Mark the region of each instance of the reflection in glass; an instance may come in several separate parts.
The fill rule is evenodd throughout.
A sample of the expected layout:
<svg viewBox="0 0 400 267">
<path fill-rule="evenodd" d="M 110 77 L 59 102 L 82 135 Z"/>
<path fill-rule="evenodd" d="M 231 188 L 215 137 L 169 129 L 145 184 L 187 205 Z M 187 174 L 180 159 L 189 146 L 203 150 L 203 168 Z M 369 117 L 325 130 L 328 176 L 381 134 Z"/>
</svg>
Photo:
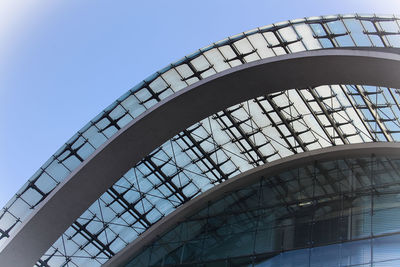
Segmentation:
<svg viewBox="0 0 400 267">
<path fill-rule="evenodd" d="M 395 158 L 370 156 L 361 158 L 349 158 L 323 162 L 315 161 L 305 166 L 262 177 L 258 181 L 239 190 L 228 193 L 218 199 L 212 201 L 162 236 L 155 243 L 144 248 L 127 266 L 136 266 L 140 261 L 142 266 L 184 266 L 198 264 L 226 266 L 359 266 L 372 264 L 386 264 L 400 260 L 400 206 L 399 202 L 400 160 Z"/>
</svg>

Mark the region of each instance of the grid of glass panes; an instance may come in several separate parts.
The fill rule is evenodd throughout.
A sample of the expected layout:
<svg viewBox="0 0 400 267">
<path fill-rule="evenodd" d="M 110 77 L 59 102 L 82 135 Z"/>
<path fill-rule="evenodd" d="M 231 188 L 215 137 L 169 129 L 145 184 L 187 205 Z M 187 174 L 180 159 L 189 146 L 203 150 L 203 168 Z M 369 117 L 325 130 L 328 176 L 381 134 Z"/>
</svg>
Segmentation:
<svg viewBox="0 0 400 267">
<path fill-rule="evenodd" d="M 261 178 L 256 182 L 236 191 L 226 193 L 220 198 L 205 204 L 203 208 L 193 211 L 193 215 L 178 224 L 142 250 L 127 266 L 283 266 L 371 266 L 396 266 L 400 261 L 400 203 L 400 159 L 370 156 L 356 159 L 343 159 L 325 162 L 314 162 L 308 165 Z"/>
<path fill-rule="evenodd" d="M 72 255 L 78 252 L 96 256 L 96 260 L 106 260 L 126 245 L 162 217 L 172 212 L 175 208 L 204 191 L 230 177 L 261 164 L 296 153 L 337 144 L 367 142 L 374 141 L 361 119 L 353 109 L 350 102 L 337 96 L 346 92 L 347 86 L 324 86 L 312 89 L 292 90 L 251 100 L 219 112 L 178 134 L 144 159 L 112 187 L 77 220 L 80 226 L 74 225 L 60 238 L 45 257 L 62 258 L 60 251 L 63 249 Z M 322 107 L 329 111 L 328 115 L 313 105 L 315 98 L 323 99 L 319 92 L 325 92 L 330 91 L 329 104 L 323 103 Z M 103 233 L 103 239 L 94 239 L 87 236 L 84 240 L 80 233 L 92 227 L 89 232 L 97 236 Z M 82 257 L 73 261 L 77 264 L 87 263 L 87 258 Z M 336 128 L 329 126 L 329 120 L 334 122 Z M 90 246 L 94 242 L 99 246 Z M 105 250 L 111 252 L 102 255 Z M 324 119 L 327 123 L 323 124 Z"/>
<path fill-rule="evenodd" d="M 73 258 L 101 263 L 118 251 L 157 220 L 202 191 L 240 172 L 269 161 L 300 152 L 334 144 L 398 140 L 398 90 L 388 88 L 355 86 L 325 86 L 316 88 L 301 88 L 255 99 L 217 114 L 182 132 L 173 139 L 167 142 L 129 172 L 97 201 L 77 221 L 80 226 L 73 226 L 66 232 L 70 234 L 60 238 L 41 260 L 55 258 L 74 264 Z M 365 46 L 400 47 L 398 18 L 392 16 L 384 17 L 350 15 L 318 17 L 283 22 L 263 27 L 219 41 L 194 53 L 158 72 L 125 94 L 95 118 L 56 152 L 0 212 L 0 243 L 4 243 L 18 226 L 43 199 L 85 159 L 97 148 L 120 129 L 144 111 L 166 97 L 199 80 L 229 68 L 262 58 L 300 51 L 341 46 Z M 82 236 L 82 230 L 98 236 L 97 240 Z M 71 243 L 72 250 L 65 243 Z M 96 222 L 100 227 L 93 227 Z"/>
</svg>

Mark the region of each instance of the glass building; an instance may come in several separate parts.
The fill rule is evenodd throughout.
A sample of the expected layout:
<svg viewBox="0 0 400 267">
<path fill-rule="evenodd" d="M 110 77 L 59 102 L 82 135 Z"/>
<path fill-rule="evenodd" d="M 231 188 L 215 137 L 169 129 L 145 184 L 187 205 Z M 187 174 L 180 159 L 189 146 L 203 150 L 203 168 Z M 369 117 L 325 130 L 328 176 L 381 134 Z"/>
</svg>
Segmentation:
<svg viewBox="0 0 400 267">
<path fill-rule="evenodd" d="M 400 265 L 400 130 L 400 28 L 400 18 L 393 16 L 359 15 L 336 15 L 292 20 L 265 26 L 224 39 L 199 50 L 155 73 L 120 97 L 72 137 L 33 175 L 0 212 L 0 265 L 9 266 L 286 266 L 394 266 Z"/>
</svg>

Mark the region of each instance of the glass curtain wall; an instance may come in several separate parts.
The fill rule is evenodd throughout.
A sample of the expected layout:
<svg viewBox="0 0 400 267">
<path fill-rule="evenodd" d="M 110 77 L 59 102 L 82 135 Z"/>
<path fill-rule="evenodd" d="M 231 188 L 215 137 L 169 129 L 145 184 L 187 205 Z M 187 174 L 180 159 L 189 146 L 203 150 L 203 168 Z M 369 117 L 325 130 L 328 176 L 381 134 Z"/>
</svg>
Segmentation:
<svg viewBox="0 0 400 267">
<path fill-rule="evenodd" d="M 133 258 L 127 266 L 287 266 L 395 266 L 400 264 L 400 158 L 376 157 L 372 155 L 368 157 L 341 159 L 323 162 L 315 161 L 306 166 L 296 168 L 277 174 L 260 177 L 259 181 L 244 188 L 224 195 L 212 202 L 165 234 Z"/>
</svg>

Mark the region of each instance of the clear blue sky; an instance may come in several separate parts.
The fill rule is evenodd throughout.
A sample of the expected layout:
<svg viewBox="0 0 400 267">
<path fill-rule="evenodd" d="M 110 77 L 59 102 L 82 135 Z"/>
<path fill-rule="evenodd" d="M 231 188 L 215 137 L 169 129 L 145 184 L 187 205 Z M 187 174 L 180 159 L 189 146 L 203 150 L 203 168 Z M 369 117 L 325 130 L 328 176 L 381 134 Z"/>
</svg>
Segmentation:
<svg viewBox="0 0 400 267">
<path fill-rule="evenodd" d="M 122 94 L 149 75 L 170 63 L 197 49 L 228 36 L 260 26 L 286 20 L 310 16 L 355 13 L 400 14 L 400 0 L 331 0 L 263 0 L 196 1 L 184 0 L 135 1 L 101 0 L 1 0 L 0 5 L 0 208 L 4 205 L 23 184 L 60 146 L 91 119 Z"/>
</svg>

